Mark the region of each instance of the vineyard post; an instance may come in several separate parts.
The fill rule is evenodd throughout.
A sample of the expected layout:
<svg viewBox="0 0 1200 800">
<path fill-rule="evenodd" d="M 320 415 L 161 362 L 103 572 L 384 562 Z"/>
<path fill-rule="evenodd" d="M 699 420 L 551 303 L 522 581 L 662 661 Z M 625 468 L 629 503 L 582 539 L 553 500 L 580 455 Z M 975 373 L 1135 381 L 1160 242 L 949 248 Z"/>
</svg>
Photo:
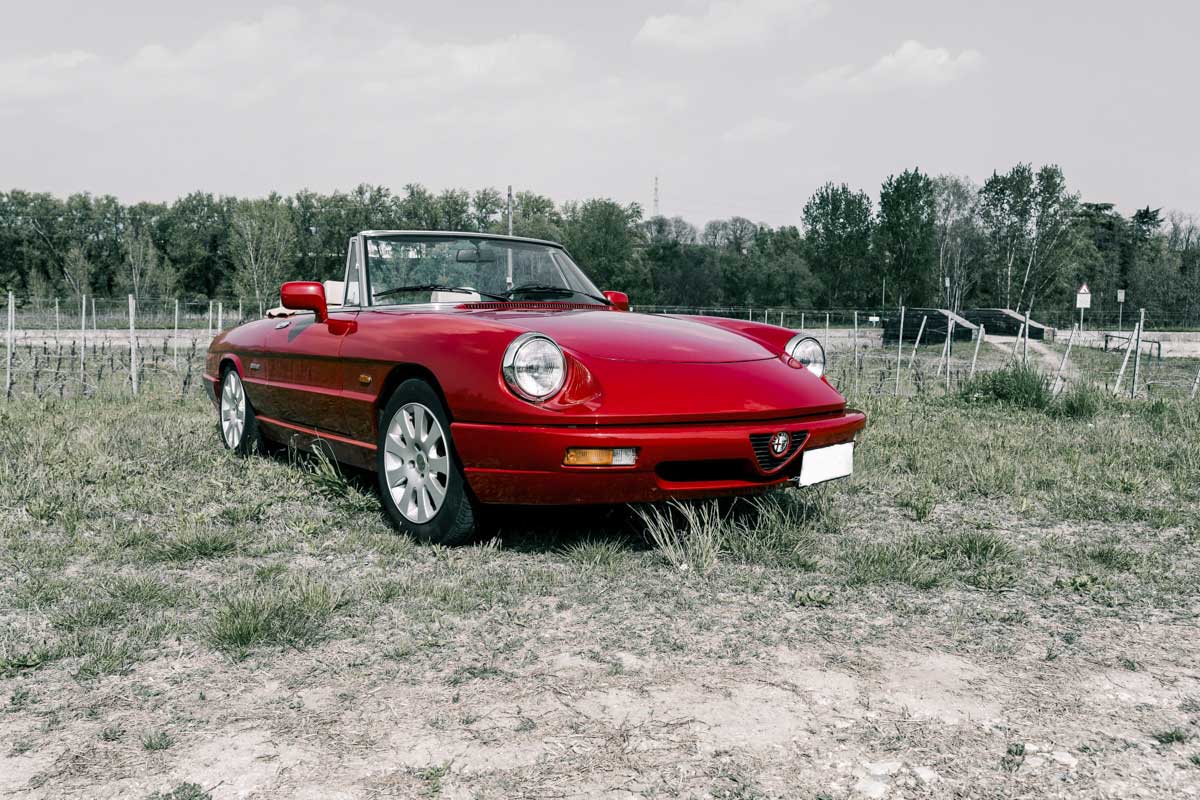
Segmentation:
<svg viewBox="0 0 1200 800">
<path fill-rule="evenodd" d="M 56 334 L 55 339 L 58 340 L 60 333 L 60 321 L 59 302 L 59 298 L 55 297 L 55 326 Z"/>
<path fill-rule="evenodd" d="M 1137 327 L 1138 323 L 1135 323 L 1135 327 L 1131 332 L 1130 336 L 1127 341 L 1124 357 L 1113 388 L 1113 396 L 1116 397 L 1120 392 L 1121 385 L 1129 360 L 1135 337 L 1137 334 Z"/>
<path fill-rule="evenodd" d="M 1010 363 L 1015 360 L 1020 343 L 1023 336 L 1025 327 L 1023 322 L 1019 329 L 1017 337 L 1013 344 L 1013 347 L 1008 360 Z"/>
<path fill-rule="evenodd" d="M 1198 370 L 1196 377 L 1192 385 L 1189 397 L 1189 400 L 1194 400 L 1200 387 L 1200 370 Z"/>
<path fill-rule="evenodd" d="M 1023 365 L 1028 363 L 1028 346 L 1030 322 L 1030 312 L 1028 306 L 1025 313 L 1023 329 L 1022 360 Z"/>
<path fill-rule="evenodd" d="M 174 302 L 174 323 L 173 346 L 173 369 L 177 371 L 178 367 L 179 325 L 179 301 L 177 297 Z"/>
<path fill-rule="evenodd" d="M 985 327 L 982 323 L 977 331 L 975 346 L 969 374 L 969 380 L 972 379 L 975 373 L 977 360 L 980 347 L 985 335 Z"/>
<path fill-rule="evenodd" d="M 223 328 L 223 303 L 219 301 L 217 305 L 217 330 L 218 334 Z"/>
<path fill-rule="evenodd" d="M 137 356 L 135 322 L 135 299 L 133 295 L 128 294 L 130 363 L 132 394 L 136 396 L 139 390 L 139 384 L 137 368 Z"/>
<path fill-rule="evenodd" d="M 213 325 L 213 303 L 210 299 L 208 310 L 207 325 L 207 334 L 212 337 L 213 331 L 212 327 Z"/>
<path fill-rule="evenodd" d="M 922 337 L 924 328 L 927 322 L 927 315 L 923 315 L 916 339 L 913 346 L 908 367 L 910 368 L 910 372 L 913 367 L 918 347 Z"/>
<path fill-rule="evenodd" d="M 1057 394 L 1060 390 L 1059 383 L 1069 357 L 1073 341 L 1077 328 L 1074 324 L 1068 340 L 1067 346 L 1055 376 L 1052 386 L 1052 395 Z"/>
<path fill-rule="evenodd" d="M 81 295 L 81 331 L 80 354 L 80 361 L 79 365 L 80 369 L 81 392 L 85 384 L 85 360 L 86 342 L 87 300 L 86 295 Z"/>
<path fill-rule="evenodd" d="M 825 330 L 824 347 L 827 352 L 829 349 L 829 340 L 830 318 L 830 314 L 827 312 L 825 316 Z"/>
<path fill-rule="evenodd" d="M 1145 308 L 1140 309 L 1134 357 L 1134 370 L 1130 397 L 1135 398 L 1137 394 L 1137 388 L 1140 377 L 1140 365 L 1141 357 L 1140 348 L 1144 328 L 1145 314 Z"/>
<path fill-rule="evenodd" d="M 93 295 L 90 299 L 92 321 L 93 325 L 92 327 L 94 334 L 97 330 L 96 311 L 95 302 L 95 298 Z"/>
<path fill-rule="evenodd" d="M 10 290 L 7 296 L 7 324 L 6 339 L 7 343 L 6 356 L 6 370 L 5 393 L 6 399 L 11 398 L 12 392 L 12 379 L 14 351 L 15 318 L 14 295 Z"/>
<path fill-rule="evenodd" d="M 905 312 L 905 307 L 901 306 L 900 312 L 898 336 L 897 352 L 896 373 L 894 395 L 898 397 L 899 393 L 903 343 L 903 335 Z"/>
<path fill-rule="evenodd" d="M 805 313 L 801 311 L 801 319 L 800 326 L 799 330 L 803 331 L 805 327 Z"/>
<path fill-rule="evenodd" d="M 949 361 L 951 354 L 953 333 L 955 326 L 955 320 L 950 318 L 948 326 L 946 342 L 945 373 L 945 388 L 946 394 L 949 394 L 950 388 L 950 372 Z"/>
</svg>

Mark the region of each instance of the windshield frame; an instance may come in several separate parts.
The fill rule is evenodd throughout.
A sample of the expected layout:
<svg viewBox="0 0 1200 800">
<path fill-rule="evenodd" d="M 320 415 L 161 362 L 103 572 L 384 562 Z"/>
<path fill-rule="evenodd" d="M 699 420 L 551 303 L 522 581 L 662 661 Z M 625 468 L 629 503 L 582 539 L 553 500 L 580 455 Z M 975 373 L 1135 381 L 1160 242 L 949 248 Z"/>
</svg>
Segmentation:
<svg viewBox="0 0 1200 800">
<path fill-rule="evenodd" d="M 471 302 L 502 302 L 488 299 L 472 300 L 465 293 L 462 300 L 440 301 L 402 302 L 402 295 L 376 299 L 373 288 L 372 273 L 373 261 L 379 260 L 368 255 L 371 240 L 384 240 L 392 242 L 450 242 L 458 240 L 464 243 L 477 246 L 479 242 L 486 241 L 501 250 L 507 242 L 516 247 L 547 250 L 556 267 L 562 272 L 565 284 L 579 283 L 578 289 L 586 294 L 567 294 L 568 289 L 564 288 L 562 296 L 532 296 L 508 301 L 522 303 L 564 303 L 606 307 L 599 299 L 605 297 L 584 271 L 570 256 L 562 245 L 551 241 L 473 232 L 454 232 L 364 231 L 359 234 L 360 259 L 360 277 L 363 283 L 363 307 L 377 308 L 398 307 L 451 307 Z"/>
</svg>

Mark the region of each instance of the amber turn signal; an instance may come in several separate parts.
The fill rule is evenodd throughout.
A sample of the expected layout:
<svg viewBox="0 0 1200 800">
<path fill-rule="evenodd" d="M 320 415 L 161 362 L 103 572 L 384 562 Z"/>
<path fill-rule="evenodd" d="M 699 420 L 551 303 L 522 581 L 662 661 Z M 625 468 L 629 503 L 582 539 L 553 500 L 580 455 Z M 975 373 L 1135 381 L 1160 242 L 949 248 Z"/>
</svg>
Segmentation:
<svg viewBox="0 0 1200 800">
<path fill-rule="evenodd" d="M 567 466 L 632 466 L 637 462 L 638 448 L 568 448 L 562 463 Z"/>
</svg>

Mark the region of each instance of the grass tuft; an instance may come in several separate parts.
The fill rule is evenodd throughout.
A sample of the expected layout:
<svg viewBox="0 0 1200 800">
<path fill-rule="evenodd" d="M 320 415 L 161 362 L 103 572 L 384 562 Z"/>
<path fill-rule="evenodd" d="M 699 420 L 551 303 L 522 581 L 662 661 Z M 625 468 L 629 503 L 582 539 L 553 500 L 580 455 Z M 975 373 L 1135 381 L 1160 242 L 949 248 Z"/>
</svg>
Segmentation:
<svg viewBox="0 0 1200 800">
<path fill-rule="evenodd" d="M 995 402 L 1022 409 L 1045 410 L 1051 403 L 1051 394 L 1048 379 L 1035 367 L 1018 364 L 994 371 L 979 374 L 966 383 L 961 393 L 964 399 L 971 401 L 982 401 Z"/>
<path fill-rule="evenodd" d="M 303 578 L 288 581 L 264 585 L 252 585 L 230 593 L 219 604 L 209 628 L 208 639 L 217 649 L 237 659 L 245 658 L 254 648 L 262 646 L 282 646 L 301 647 L 318 639 L 332 615 L 346 603 L 344 592 L 325 583 Z"/>
</svg>

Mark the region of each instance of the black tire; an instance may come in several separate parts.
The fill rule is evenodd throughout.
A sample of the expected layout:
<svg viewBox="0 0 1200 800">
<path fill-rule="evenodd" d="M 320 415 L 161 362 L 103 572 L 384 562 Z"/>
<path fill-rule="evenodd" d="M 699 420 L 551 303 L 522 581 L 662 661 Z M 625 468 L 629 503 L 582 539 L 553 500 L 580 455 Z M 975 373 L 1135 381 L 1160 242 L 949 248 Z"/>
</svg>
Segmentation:
<svg viewBox="0 0 1200 800">
<path fill-rule="evenodd" d="M 448 415 L 438 395 L 428 383 L 419 379 L 408 379 L 397 388 L 380 414 L 378 430 L 376 467 L 381 503 L 391 523 L 399 530 L 420 541 L 445 545 L 457 545 L 470 541 L 476 533 L 478 516 L 475 502 L 470 494 L 461 465 L 453 446 Z M 402 500 L 409 497 L 402 481 L 391 486 L 387 468 L 389 461 L 394 470 L 399 469 L 395 446 L 389 451 L 388 432 L 403 409 L 418 406 L 430 412 L 440 428 L 444 444 L 438 454 L 431 454 L 428 462 L 422 462 L 421 481 L 436 481 L 436 488 L 444 492 L 444 497 L 429 519 L 419 522 L 420 510 L 413 515 L 419 519 L 412 519 L 400 510 L 393 492 L 400 491 Z M 445 457 L 444 471 L 434 469 L 434 457 Z M 423 499 L 430 503 L 434 502 L 433 492 L 427 492 Z"/>
<path fill-rule="evenodd" d="M 220 382 L 216 390 L 218 410 L 217 430 L 223 444 L 227 448 L 244 457 L 262 452 L 262 436 L 253 407 L 245 390 L 239 374 L 232 364 L 224 366 L 220 374 Z M 240 394 L 244 409 L 243 423 L 240 430 L 234 435 L 232 430 L 227 426 L 226 413 L 226 394 L 227 384 L 235 388 Z"/>
</svg>

